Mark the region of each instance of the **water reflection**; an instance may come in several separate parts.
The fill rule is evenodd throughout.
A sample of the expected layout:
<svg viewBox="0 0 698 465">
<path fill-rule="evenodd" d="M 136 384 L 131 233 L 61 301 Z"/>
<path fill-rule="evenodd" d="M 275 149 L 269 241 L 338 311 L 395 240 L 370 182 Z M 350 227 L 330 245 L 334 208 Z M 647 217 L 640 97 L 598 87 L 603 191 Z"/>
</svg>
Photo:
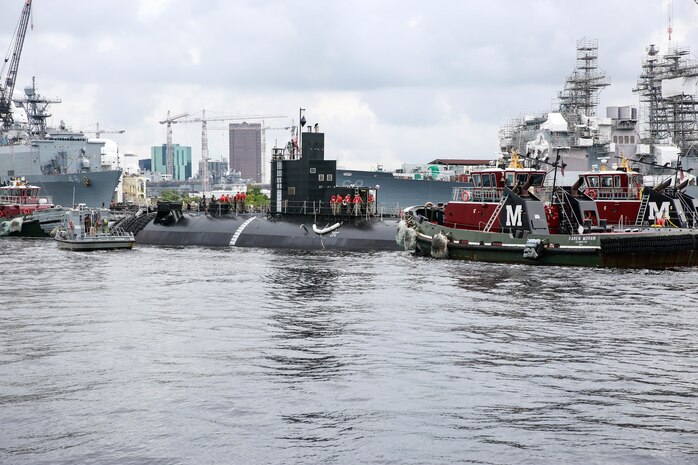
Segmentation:
<svg viewBox="0 0 698 465">
<path fill-rule="evenodd" d="M 270 376 L 289 382 L 305 382 L 313 380 L 330 380 L 347 372 L 346 354 L 342 350 L 341 342 L 346 335 L 349 324 L 335 305 L 333 299 L 341 271 L 334 266 L 335 258 L 299 252 L 279 253 L 272 267 L 271 272 L 265 279 L 273 300 L 273 306 L 268 317 L 270 323 L 269 350 L 264 357 L 266 363 L 264 367 Z"/>
</svg>

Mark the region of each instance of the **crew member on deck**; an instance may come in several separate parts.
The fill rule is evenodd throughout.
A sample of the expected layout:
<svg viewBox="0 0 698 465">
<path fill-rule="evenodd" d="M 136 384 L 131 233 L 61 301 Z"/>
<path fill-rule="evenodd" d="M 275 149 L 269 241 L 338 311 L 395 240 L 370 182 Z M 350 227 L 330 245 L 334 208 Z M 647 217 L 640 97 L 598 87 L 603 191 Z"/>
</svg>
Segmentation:
<svg viewBox="0 0 698 465">
<path fill-rule="evenodd" d="M 362 200 L 359 194 L 357 192 L 354 197 L 353 201 L 354 209 L 354 214 L 358 217 L 361 213 L 361 208 Z"/>
<path fill-rule="evenodd" d="M 331 210 L 333 215 L 336 215 L 336 195 L 332 195 L 330 200 Z"/>
<path fill-rule="evenodd" d="M 346 195 L 343 200 L 343 205 L 347 206 L 346 207 L 346 212 L 347 214 L 351 214 L 352 203 L 352 199 L 350 194 L 346 194 Z"/>
</svg>

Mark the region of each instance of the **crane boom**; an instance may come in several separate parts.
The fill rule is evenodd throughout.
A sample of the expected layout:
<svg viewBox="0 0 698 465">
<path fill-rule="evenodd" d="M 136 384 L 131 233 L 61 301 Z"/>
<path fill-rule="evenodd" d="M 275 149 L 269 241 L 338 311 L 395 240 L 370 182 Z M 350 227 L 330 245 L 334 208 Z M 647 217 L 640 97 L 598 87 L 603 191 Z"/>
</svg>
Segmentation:
<svg viewBox="0 0 698 465">
<path fill-rule="evenodd" d="M 25 0 L 25 4 L 21 15 L 17 33 L 14 39 L 14 46 L 11 58 L 6 57 L 5 61 L 11 60 L 8 73 L 5 79 L 5 84 L 4 88 L 0 87 L 0 115 L 4 129 L 9 129 L 13 122 L 11 108 L 12 97 L 14 90 L 21 54 L 30 16 L 31 6 L 31 0 Z"/>
<path fill-rule="evenodd" d="M 227 121 L 280 118 L 286 118 L 286 115 L 277 115 L 273 114 L 265 115 L 234 115 L 207 117 L 205 109 L 203 109 L 201 117 L 186 119 L 181 119 L 189 114 L 178 115 L 173 117 L 168 116 L 166 120 L 160 122 L 161 125 L 167 123 L 168 127 L 167 154 L 167 160 L 169 161 L 172 148 L 171 129 L 171 124 L 184 123 L 201 123 L 201 159 L 202 192 L 204 196 L 209 189 L 208 149 L 207 122 L 212 121 Z M 168 167 L 168 173 L 170 172 Z"/>
</svg>

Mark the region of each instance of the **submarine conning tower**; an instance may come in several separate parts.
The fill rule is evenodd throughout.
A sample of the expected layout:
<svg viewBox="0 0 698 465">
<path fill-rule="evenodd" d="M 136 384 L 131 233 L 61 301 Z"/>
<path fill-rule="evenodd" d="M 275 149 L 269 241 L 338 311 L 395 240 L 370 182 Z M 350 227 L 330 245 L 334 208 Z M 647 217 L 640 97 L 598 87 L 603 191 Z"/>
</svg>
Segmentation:
<svg viewBox="0 0 698 465">
<path fill-rule="evenodd" d="M 324 151 L 324 134 L 315 126 L 302 134 L 300 151 L 294 149 L 293 143 L 284 148 L 273 148 L 271 163 L 271 213 L 277 215 L 323 215 L 345 217 L 370 216 L 375 214 L 376 197 L 377 193 L 374 188 L 336 186 L 336 160 L 325 160 Z M 351 201 L 333 202 L 332 197 L 346 199 L 348 195 Z M 354 202 L 357 195 L 361 202 Z"/>
</svg>

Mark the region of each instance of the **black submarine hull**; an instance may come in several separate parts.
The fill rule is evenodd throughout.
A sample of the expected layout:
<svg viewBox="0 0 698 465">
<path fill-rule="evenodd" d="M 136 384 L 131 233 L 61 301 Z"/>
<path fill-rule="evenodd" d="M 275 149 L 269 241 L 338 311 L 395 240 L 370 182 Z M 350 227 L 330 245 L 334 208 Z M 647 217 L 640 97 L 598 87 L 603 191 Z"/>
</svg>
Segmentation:
<svg viewBox="0 0 698 465">
<path fill-rule="evenodd" d="M 168 246 L 248 247 L 296 249 L 307 250 L 346 250 L 350 251 L 371 250 L 402 250 L 395 241 L 398 219 L 322 217 L 310 215 L 287 216 L 279 217 L 254 214 L 216 216 L 184 213 L 175 224 L 160 224 L 152 220 L 135 234 L 137 244 Z"/>
</svg>

